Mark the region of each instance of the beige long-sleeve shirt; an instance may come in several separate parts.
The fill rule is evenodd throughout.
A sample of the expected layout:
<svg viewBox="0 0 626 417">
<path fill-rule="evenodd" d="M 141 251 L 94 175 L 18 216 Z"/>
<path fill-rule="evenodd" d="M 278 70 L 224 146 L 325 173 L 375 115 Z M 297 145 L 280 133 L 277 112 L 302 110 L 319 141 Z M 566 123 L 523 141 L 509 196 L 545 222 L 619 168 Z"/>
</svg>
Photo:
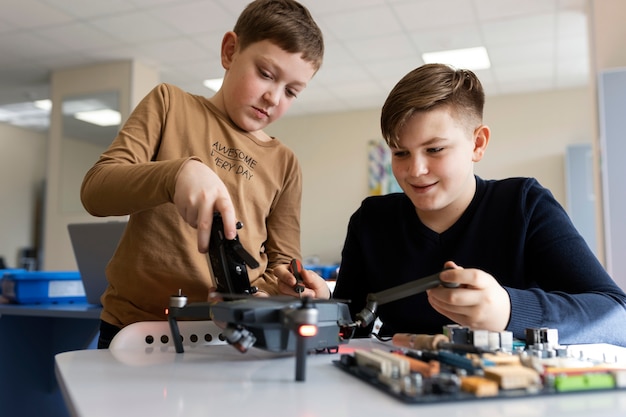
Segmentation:
<svg viewBox="0 0 626 417">
<path fill-rule="evenodd" d="M 123 326 L 139 321 L 164 319 L 170 296 L 181 290 L 189 302 L 206 301 L 209 287 L 214 286 L 206 256 L 197 251 L 197 232 L 183 221 L 172 202 L 178 173 L 183 164 L 191 158 L 199 159 L 217 173 L 228 189 L 234 204 L 237 218 L 245 225 L 238 232 L 241 243 L 260 263 L 260 268 L 247 269 L 251 284 L 271 294 L 277 294 L 276 278 L 272 274 L 273 267 L 300 257 L 301 168 L 293 152 L 275 138 L 265 143 L 237 127 L 204 97 L 193 95 L 167 84 L 159 84 L 140 102 L 110 146 L 85 176 L 81 191 L 81 199 L 88 212 L 96 216 L 131 215 L 128 224 L 118 247 L 107 268 L 108 288 L 102 298 L 103 305 L 102 320 L 114 325 Z"/>
</svg>

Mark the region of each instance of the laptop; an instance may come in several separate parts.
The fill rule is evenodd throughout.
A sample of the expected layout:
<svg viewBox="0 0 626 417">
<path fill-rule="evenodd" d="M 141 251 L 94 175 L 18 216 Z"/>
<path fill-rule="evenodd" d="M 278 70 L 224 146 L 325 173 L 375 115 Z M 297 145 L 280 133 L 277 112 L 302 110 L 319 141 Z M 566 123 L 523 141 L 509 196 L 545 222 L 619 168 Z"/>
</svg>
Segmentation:
<svg viewBox="0 0 626 417">
<path fill-rule="evenodd" d="M 116 249 L 126 225 L 127 221 L 108 221 L 110 222 L 72 223 L 67 226 L 75 258 L 85 291 L 87 302 L 92 304 L 101 305 L 100 297 L 104 292 L 108 284 L 105 273 L 105 268 Z"/>
</svg>

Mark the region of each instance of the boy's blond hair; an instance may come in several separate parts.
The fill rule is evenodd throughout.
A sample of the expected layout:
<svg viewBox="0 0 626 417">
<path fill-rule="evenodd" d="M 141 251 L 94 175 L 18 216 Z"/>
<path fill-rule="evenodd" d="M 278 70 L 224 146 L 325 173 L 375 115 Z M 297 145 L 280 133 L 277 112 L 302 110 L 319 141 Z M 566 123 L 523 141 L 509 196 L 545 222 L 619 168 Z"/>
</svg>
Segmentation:
<svg viewBox="0 0 626 417">
<path fill-rule="evenodd" d="M 316 71 L 320 68 L 323 59 L 324 47 L 322 32 L 315 22 L 307 8 L 293 0 L 255 0 L 246 7 L 239 17 L 233 30 L 238 37 L 241 50 L 258 41 L 269 40 L 284 50 L 291 53 L 301 53 L 304 60 L 312 63 Z"/>
<path fill-rule="evenodd" d="M 423 112 L 445 106 L 449 108 L 453 115 L 473 129 L 482 123 L 483 109 L 485 100 L 483 87 L 477 77 L 471 70 L 459 69 L 443 64 L 426 64 L 415 69 L 408 73 L 397 83 L 388 96 L 383 106 L 381 114 L 381 132 L 388 145 L 393 146 L 397 144 L 399 132 L 410 117 L 417 112 Z"/>
</svg>

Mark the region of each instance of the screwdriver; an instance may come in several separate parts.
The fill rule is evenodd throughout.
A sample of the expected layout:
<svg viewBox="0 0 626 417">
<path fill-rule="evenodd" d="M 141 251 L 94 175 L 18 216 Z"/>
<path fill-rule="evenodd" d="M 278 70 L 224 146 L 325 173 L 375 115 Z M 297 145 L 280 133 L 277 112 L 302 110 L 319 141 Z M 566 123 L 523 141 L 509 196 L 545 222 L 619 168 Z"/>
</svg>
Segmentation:
<svg viewBox="0 0 626 417">
<path fill-rule="evenodd" d="M 303 284 L 302 273 L 303 269 L 302 265 L 300 261 L 294 258 L 291 261 L 288 268 L 291 273 L 293 274 L 296 279 L 296 284 L 293 289 L 298 293 L 299 297 L 302 298 L 302 293 L 305 288 Z"/>
</svg>

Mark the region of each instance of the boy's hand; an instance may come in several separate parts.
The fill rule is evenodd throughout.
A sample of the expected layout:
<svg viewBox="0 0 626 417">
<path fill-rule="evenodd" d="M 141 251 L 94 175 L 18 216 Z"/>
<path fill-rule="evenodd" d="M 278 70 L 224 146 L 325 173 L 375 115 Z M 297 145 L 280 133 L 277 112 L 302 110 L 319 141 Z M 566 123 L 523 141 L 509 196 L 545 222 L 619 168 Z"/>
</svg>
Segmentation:
<svg viewBox="0 0 626 417">
<path fill-rule="evenodd" d="M 208 166 L 197 160 L 189 160 L 181 168 L 176 181 L 175 190 L 173 201 L 179 213 L 188 224 L 197 229 L 198 235 L 198 251 L 207 252 L 214 211 L 220 211 L 224 225 L 224 234 L 227 239 L 234 239 L 237 233 L 235 211 L 229 194 L 223 182 Z"/>
<path fill-rule="evenodd" d="M 278 279 L 278 288 L 280 293 L 296 297 L 301 296 L 302 298 L 307 297 L 322 299 L 329 299 L 331 295 L 330 289 L 324 279 L 316 273 L 312 271 L 304 269 L 300 273 L 304 287 L 302 291 L 298 293 L 295 289 L 297 282 L 296 278 L 289 270 L 289 265 L 281 265 L 274 268 L 273 272 Z"/>
<path fill-rule="evenodd" d="M 448 288 L 440 286 L 427 291 L 429 302 L 434 309 L 452 320 L 458 324 L 475 329 L 495 331 L 504 331 L 509 321 L 511 310 L 510 299 L 507 292 L 496 280 L 493 276 L 479 269 L 465 269 L 458 266 L 453 262 L 446 262 L 443 268 L 451 268 L 441 272 L 440 277 L 441 281 L 453 282 L 461 284 L 458 288 Z"/>
</svg>

